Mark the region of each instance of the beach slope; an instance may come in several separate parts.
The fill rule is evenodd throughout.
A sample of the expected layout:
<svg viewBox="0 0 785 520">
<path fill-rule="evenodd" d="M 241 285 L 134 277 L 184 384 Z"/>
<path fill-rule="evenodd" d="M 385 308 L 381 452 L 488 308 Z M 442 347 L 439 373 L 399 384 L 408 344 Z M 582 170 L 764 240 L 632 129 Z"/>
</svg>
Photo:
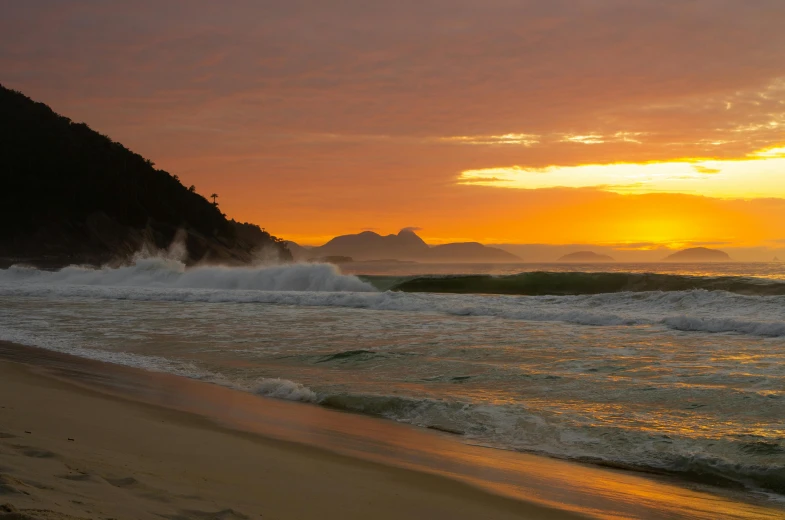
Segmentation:
<svg viewBox="0 0 785 520">
<path fill-rule="evenodd" d="M 224 429 L 198 416 L 117 398 L 38 374 L 26 365 L 0 361 L 0 518 L 85 519 L 299 519 L 321 518 L 366 519 L 428 518 L 563 519 L 577 516 L 520 501 L 499 497 L 445 478 L 358 460 L 324 451 Z"/>
</svg>

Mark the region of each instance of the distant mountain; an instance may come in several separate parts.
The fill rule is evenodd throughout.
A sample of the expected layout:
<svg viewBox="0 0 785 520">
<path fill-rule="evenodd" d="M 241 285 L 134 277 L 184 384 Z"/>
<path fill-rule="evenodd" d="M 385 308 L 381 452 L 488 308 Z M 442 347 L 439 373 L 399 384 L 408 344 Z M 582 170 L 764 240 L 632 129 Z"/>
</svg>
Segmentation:
<svg viewBox="0 0 785 520">
<path fill-rule="evenodd" d="M 337 257 L 350 257 L 357 261 L 371 261 L 386 260 L 432 262 L 515 262 L 521 260 L 517 256 L 497 248 L 488 247 L 476 242 L 446 244 L 435 246 L 429 246 L 413 230 L 403 229 L 399 233 L 383 236 L 371 231 L 365 231 L 358 234 L 345 235 L 336 237 L 325 244 L 308 250 L 308 258 Z"/>
<path fill-rule="evenodd" d="M 349 256 L 358 261 L 390 258 L 391 259 L 409 260 L 422 258 L 428 254 L 430 247 L 411 230 L 402 230 L 396 235 L 392 234 L 383 236 L 371 231 L 365 231 L 358 234 L 337 236 L 322 246 L 311 249 L 312 256 L 322 257 L 329 256 Z"/>
<path fill-rule="evenodd" d="M 254 260 L 261 254 L 270 259 L 291 260 L 291 255 L 283 242 L 255 225 L 227 220 L 218 207 L 190 188 L 183 186 L 177 176 L 156 168 L 152 162 L 93 130 L 83 123 L 76 123 L 54 112 L 47 106 L 0 85 L 0 161 L 5 198 L 1 207 L 4 213 L 0 227 L 0 264 L 23 262 L 56 266 L 71 263 L 99 264 L 128 257 L 143 247 L 166 248 L 178 233 L 184 240 L 190 262 L 205 260 L 228 263 L 242 263 Z"/>
<path fill-rule="evenodd" d="M 672 254 L 663 259 L 663 261 L 670 262 L 728 262 L 732 261 L 731 257 L 724 251 L 702 247 L 695 247 L 682 250 Z"/>
<path fill-rule="evenodd" d="M 475 263 L 478 262 L 486 262 L 490 263 L 499 262 L 521 262 L 520 258 L 506 251 L 496 248 L 486 246 L 476 242 L 467 242 L 463 243 L 451 243 L 432 247 L 428 254 L 428 260 L 444 262 L 455 261 Z"/>
<path fill-rule="evenodd" d="M 567 254 L 559 258 L 557 262 L 577 262 L 588 263 L 611 262 L 615 262 L 614 258 L 610 256 L 596 253 L 592 251 L 578 251 L 573 253 Z"/>
</svg>

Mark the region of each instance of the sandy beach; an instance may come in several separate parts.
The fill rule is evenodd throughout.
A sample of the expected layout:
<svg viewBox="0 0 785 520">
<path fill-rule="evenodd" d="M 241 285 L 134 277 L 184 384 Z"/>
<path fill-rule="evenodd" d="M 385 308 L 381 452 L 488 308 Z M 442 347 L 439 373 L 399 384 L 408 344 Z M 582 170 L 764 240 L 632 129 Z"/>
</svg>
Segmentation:
<svg viewBox="0 0 785 520">
<path fill-rule="evenodd" d="M 1 363 L 0 370 L 2 431 L 0 435 L 0 494 L 5 511 L 0 518 L 230 519 L 253 518 L 287 519 L 292 518 L 510 518 L 557 519 L 577 517 L 534 505 L 494 496 L 450 480 L 351 459 L 322 451 L 286 445 L 267 439 L 236 435 L 186 414 L 125 402 L 34 374 L 21 364 Z"/>
<path fill-rule="evenodd" d="M 0 505 L 0 519 L 79 519 L 402 518 L 495 518 L 556 519 L 579 518 L 782 518 L 781 511 L 735 501 L 619 472 L 463 445 L 442 434 L 300 404 L 276 402 L 211 385 L 4 343 L 1 357 L 28 361 L 0 361 Z M 261 410 L 266 422 L 255 419 L 249 405 Z M 441 468 L 427 458 L 427 452 L 442 460 Z"/>
</svg>

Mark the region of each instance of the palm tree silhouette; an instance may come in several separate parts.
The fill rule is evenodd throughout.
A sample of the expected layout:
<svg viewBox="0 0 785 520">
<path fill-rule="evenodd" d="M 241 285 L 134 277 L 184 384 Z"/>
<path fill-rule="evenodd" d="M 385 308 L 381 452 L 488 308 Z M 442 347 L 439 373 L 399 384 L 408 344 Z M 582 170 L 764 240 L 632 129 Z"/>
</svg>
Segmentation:
<svg viewBox="0 0 785 520">
<path fill-rule="evenodd" d="M 214 193 L 209 196 L 213 199 L 213 203 L 215 207 L 216 206 L 218 205 L 216 201 L 216 200 L 218 197 L 219 196 L 215 193 Z"/>
</svg>

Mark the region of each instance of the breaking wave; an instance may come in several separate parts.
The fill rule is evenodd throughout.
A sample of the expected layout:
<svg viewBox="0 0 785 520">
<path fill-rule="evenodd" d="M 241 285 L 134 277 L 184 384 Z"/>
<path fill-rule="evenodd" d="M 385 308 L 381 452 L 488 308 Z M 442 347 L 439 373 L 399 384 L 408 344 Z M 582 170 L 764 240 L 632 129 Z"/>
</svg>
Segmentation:
<svg viewBox="0 0 785 520">
<path fill-rule="evenodd" d="M 785 494 L 785 439 L 763 441 L 753 438 L 726 439 L 686 438 L 630 429 L 580 424 L 557 417 L 548 418 L 528 411 L 519 405 L 500 405 L 387 395 L 341 393 L 335 394 L 319 394 L 299 384 L 284 380 L 267 380 L 263 391 L 257 393 L 270 397 L 315 403 L 325 407 L 384 418 L 461 436 L 468 441 L 494 447 L 534 453 L 621 468 L 678 475 L 689 480 L 718 486 L 744 488 Z"/>
<path fill-rule="evenodd" d="M 605 273 L 529 273 L 507 277 L 462 277 L 416 278 L 397 286 L 411 289 L 416 284 L 436 284 L 430 288 L 455 286 L 466 292 L 491 280 L 503 287 L 516 287 L 519 280 L 560 280 L 567 287 L 565 280 L 584 280 L 584 292 L 589 291 L 586 279 L 597 285 L 609 276 L 614 280 L 625 280 L 627 291 L 572 295 L 506 295 L 432 293 L 377 290 L 365 279 L 343 274 L 331 264 L 298 264 L 258 267 L 229 267 L 207 266 L 188 268 L 179 260 L 158 257 L 139 259 L 132 266 L 95 269 L 72 266 L 54 272 L 26 267 L 13 267 L 0 271 L 0 296 L 90 298 L 141 301 L 170 301 L 220 303 L 253 303 L 427 313 L 544 322 L 559 322 L 590 326 L 662 326 L 676 331 L 714 333 L 733 333 L 766 337 L 785 337 L 785 295 L 762 295 L 738 294 L 743 282 L 737 280 L 736 291 L 705 289 L 729 283 L 729 278 L 713 278 Z M 688 279 L 703 289 L 642 291 L 657 285 L 652 280 L 673 282 L 677 278 L 682 286 Z M 776 292 L 784 283 L 747 280 L 747 287 L 769 287 L 758 292 Z M 630 280 L 640 280 L 640 285 L 630 286 Z"/>
<path fill-rule="evenodd" d="M 361 292 L 376 291 L 371 285 L 354 276 L 341 274 L 333 264 L 300 264 L 252 267 L 201 266 L 188 268 L 179 260 L 163 257 L 137 259 L 133 265 L 116 268 L 103 267 L 99 269 L 76 266 L 71 266 L 55 271 L 48 271 L 27 267 L 14 266 L 6 270 L 0 270 L 0 282 L 24 282 L 29 284 L 63 286 L 88 286 L 191 289 L 278 291 L 344 291 Z"/>
<path fill-rule="evenodd" d="M 578 296 L 517 297 L 501 296 L 418 294 L 387 292 L 337 292 L 295 291 L 290 284 L 278 283 L 277 287 L 289 287 L 280 291 L 251 290 L 157 289 L 153 287 L 130 287 L 54 286 L 43 284 L 0 285 L 0 296 L 92 298 L 138 301 L 166 301 L 216 303 L 249 303 L 320 307 L 333 307 L 382 311 L 438 313 L 456 316 L 492 318 L 541 322 L 558 322 L 589 326 L 631 327 L 636 326 L 663 326 L 675 331 L 714 333 L 734 333 L 766 337 L 785 337 L 785 297 L 752 297 L 720 292 L 694 291 L 666 293 L 624 293 Z M 349 280 L 341 282 L 303 284 L 309 288 L 341 285 L 353 287 L 355 282 Z"/>
<path fill-rule="evenodd" d="M 426 292 L 472 294 L 553 295 L 577 295 L 625 292 L 674 291 L 704 290 L 711 291 L 724 291 L 748 295 L 785 295 L 785 282 L 781 281 L 735 276 L 716 276 L 712 277 L 683 275 L 647 273 L 599 272 L 551 272 L 537 271 L 504 276 L 486 275 L 461 275 L 402 277 L 396 280 L 389 277 L 362 277 L 379 288 L 408 292 Z"/>
<path fill-rule="evenodd" d="M 253 390 L 255 394 L 266 397 L 291 401 L 308 402 L 317 402 L 318 398 L 316 393 L 304 385 L 284 379 L 274 378 L 265 379 L 258 383 Z"/>
</svg>

